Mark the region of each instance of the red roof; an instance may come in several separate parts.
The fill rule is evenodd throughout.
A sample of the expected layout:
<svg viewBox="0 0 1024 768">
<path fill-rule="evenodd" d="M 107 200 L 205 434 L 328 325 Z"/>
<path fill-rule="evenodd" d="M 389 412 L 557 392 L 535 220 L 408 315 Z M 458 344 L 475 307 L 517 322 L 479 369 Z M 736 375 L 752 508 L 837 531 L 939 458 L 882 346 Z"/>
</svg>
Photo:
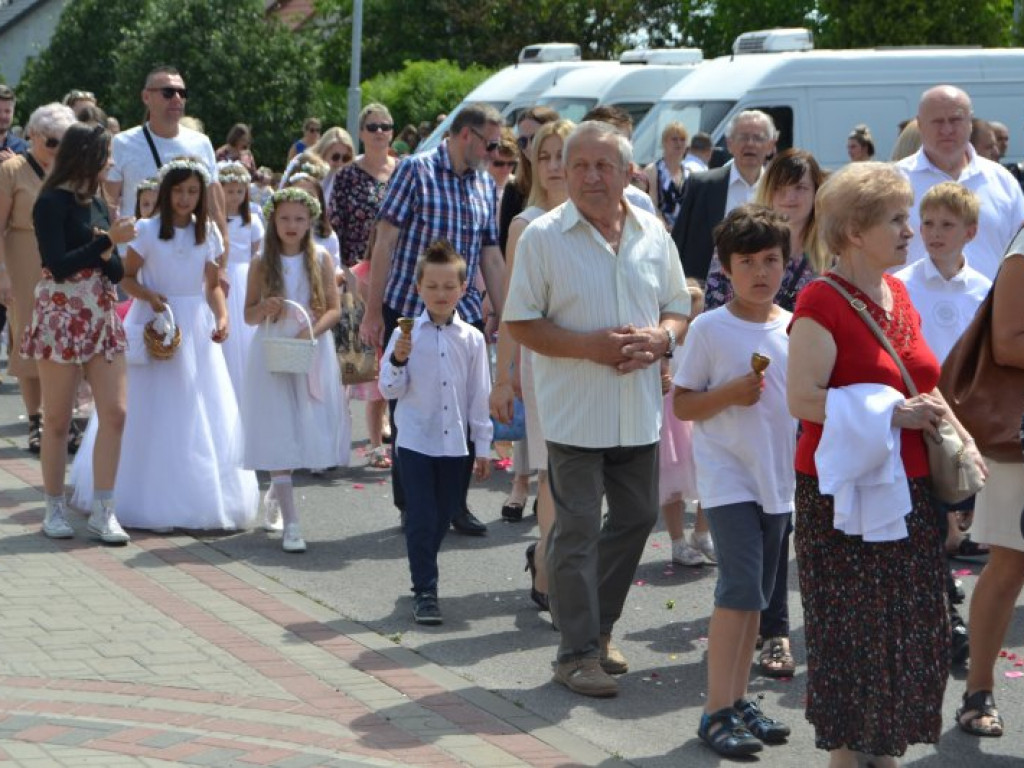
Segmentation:
<svg viewBox="0 0 1024 768">
<path fill-rule="evenodd" d="M 283 24 L 293 30 L 301 28 L 314 17 L 315 12 L 313 0 L 266 0 L 266 12 L 268 16 L 275 17 Z"/>
</svg>

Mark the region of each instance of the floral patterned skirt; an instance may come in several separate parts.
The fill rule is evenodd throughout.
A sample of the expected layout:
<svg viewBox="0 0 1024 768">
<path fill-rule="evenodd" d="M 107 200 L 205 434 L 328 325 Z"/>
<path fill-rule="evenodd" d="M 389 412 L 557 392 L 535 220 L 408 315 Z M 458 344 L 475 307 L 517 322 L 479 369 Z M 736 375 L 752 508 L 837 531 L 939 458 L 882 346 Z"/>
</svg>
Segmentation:
<svg viewBox="0 0 1024 768">
<path fill-rule="evenodd" d="M 85 269 L 62 282 L 55 281 L 46 269 L 36 288 L 32 320 L 21 341 L 20 353 L 25 357 L 71 364 L 82 364 L 101 353 L 108 361 L 126 350 L 127 344 L 122 324 L 115 311 L 117 296 L 112 284 L 99 270 Z"/>
<path fill-rule="evenodd" d="M 865 543 L 861 537 L 845 535 L 833 527 L 833 497 L 820 495 L 817 478 L 797 473 L 795 546 L 805 622 L 808 675 L 806 716 L 815 729 L 816 747 L 829 750 L 844 747 L 877 755 L 902 755 L 910 743 L 936 743 L 941 735 L 943 696 L 949 670 L 949 615 L 944 583 L 945 560 L 936 511 L 932 507 L 926 478 L 909 480 L 913 509 L 906 519 L 909 537 L 895 542 Z"/>
</svg>

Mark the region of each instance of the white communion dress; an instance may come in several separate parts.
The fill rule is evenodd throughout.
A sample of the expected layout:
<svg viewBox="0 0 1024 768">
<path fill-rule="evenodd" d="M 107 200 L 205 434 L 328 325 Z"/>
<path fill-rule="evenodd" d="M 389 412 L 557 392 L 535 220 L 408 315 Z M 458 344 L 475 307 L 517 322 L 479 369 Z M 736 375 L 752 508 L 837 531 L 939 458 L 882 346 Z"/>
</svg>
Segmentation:
<svg viewBox="0 0 1024 768">
<path fill-rule="evenodd" d="M 253 245 L 263 241 L 264 227 L 258 215 L 252 213 L 250 225 L 246 225 L 240 215 L 228 218 L 228 227 L 230 246 L 228 254 L 227 273 L 229 288 L 227 299 L 230 333 L 222 348 L 237 399 L 241 400 L 246 359 L 256 330 L 244 322 L 244 311 L 249 270 L 251 262 Z"/>
<path fill-rule="evenodd" d="M 308 374 L 273 373 L 268 370 L 262 340 L 269 336 L 295 337 L 307 324 L 295 307 L 285 304 L 286 310 L 277 321 L 259 324 L 248 356 L 242 402 L 245 443 L 244 466 L 250 469 L 280 471 L 304 468 L 317 469 L 349 465 L 351 427 L 345 391 L 341 385 L 332 332 L 328 331 L 318 337 L 313 363 Z M 281 256 L 285 297 L 302 305 L 315 323 L 310 306 L 311 294 L 309 280 L 303 261 L 303 255 Z M 318 248 L 320 259 L 331 260 L 326 252 Z"/>
<path fill-rule="evenodd" d="M 255 473 L 242 468 L 243 437 L 238 405 L 220 345 L 210 339 L 216 323 L 204 296 L 205 263 L 213 261 L 223 249 L 218 229 L 208 225 L 206 243 L 195 245 L 194 225 L 174 230 L 173 240 L 158 240 L 159 219 L 149 219 L 138 223 L 138 237 L 130 245 L 145 261 L 137 279 L 148 288 L 166 296 L 181 334 L 181 343 L 171 358 L 128 365 L 126 419 L 114 495 L 118 518 L 125 527 L 152 529 L 170 528 L 236 530 L 252 527 L 258 507 L 258 486 Z M 96 430 L 94 418 L 72 467 L 73 504 L 88 510 L 92 495 L 92 456 Z M 148 303 L 135 300 L 125 319 L 126 334 L 133 338 L 129 328 L 146 324 L 155 314 Z"/>
</svg>

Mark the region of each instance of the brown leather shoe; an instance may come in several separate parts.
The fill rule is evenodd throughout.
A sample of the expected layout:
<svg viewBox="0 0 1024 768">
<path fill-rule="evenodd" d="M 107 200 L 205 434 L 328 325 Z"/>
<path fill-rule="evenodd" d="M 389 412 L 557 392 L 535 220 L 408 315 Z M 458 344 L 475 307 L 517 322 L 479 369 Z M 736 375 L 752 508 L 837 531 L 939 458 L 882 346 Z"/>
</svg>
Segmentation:
<svg viewBox="0 0 1024 768">
<path fill-rule="evenodd" d="M 619 648 L 611 642 L 611 638 L 610 634 L 602 634 L 600 637 L 600 665 L 604 671 L 610 675 L 618 675 L 626 673 L 629 669 L 629 665 L 627 660 Z"/>
<path fill-rule="evenodd" d="M 603 670 L 598 659 L 591 657 L 575 659 L 569 661 L 557 663 L 553 680 L 565 686 L 574 692 L 582 695 L 601 698 L 617 696 L 618 690 L 617 682 Z"/>
</svg>

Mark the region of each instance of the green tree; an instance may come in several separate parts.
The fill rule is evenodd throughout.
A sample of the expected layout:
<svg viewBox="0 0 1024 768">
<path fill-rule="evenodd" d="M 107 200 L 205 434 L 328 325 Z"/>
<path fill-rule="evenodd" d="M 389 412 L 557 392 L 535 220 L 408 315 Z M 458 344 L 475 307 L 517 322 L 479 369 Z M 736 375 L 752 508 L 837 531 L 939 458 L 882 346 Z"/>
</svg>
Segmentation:
<svg viewBox="0 0 1024 768">
<path fill-rule="evenodd" d="M 280 166 L 311 105 L 316 75 L 316 57 L 302 46 L 301 39 L 279 24 L 265 18 L 263 0 L 155 0 L 149 12 L 137 20 L 113 54 L 113 74 L 116 86 L 109 102 L 126 126 L 142 120 L 143 105 L 138 95 L 147 73 L 155 66 L 168 63 L 180 69 L 189 89 L 188 112 L 202 120 L 214 146 L 221 144 L 229 127 L 239 121 L 252 125 L 256 159 L 273 166 Z"/>
<path fill-rule="evenodd" d="M 111 70 L 110 53 L 118 48 L 133 26 L 148 15 L 154 0 L 75 0 L 64 7 L 53 36 L 47 48 L 29 60 L 18 87 L 20 116 L 25 120 L 30 111 L 42 104 L 61 100 L 66 93 L 75 88 L 92 91 L 102 107 L 109 109 L 119 86 L 115 81 Z M 133 83 L 132 90 L 137 98 L 138 86 Z"/>
<path fill-rule="evenodd" d="M 681 31 L 681 37 L 688 44 L 702 49 L 706 58 L 730 54 L 735 38 L 742 33 L 754 30 L 781 27 L 811 27 L 815 18 L 815 0 L 761 0 L 754 4 L 746 0 L 684 0 L 675 4 L 675 11 L 667 11 Z"/>
<path fill-rule="evenodd" d="M 885 0 L 818 0 L 818 9 L 821 15 L 820 47 L 837 48 L 862 47 L 885 45 L 973 45 L 989 47 L 1007 46 L 1012 40 L 1013 0 L 905 0 L 896 4 Z"/>
<path fill-rule="evenodd" d="M 476 65 L 463 70 L 456 64 L 443 59 L 439 61 L 422 61 L 406 62 L 402 70 L 378 75 L 362 84 L 362 103 L 378 102 L 387 105 L 399 129 L 409 123 L 416 124 L 424 120 L 433 120 L 437 114 L 448 111 L 457 104 L 477 85 L 492 74 L 491 70 Z"/>
</svg>

